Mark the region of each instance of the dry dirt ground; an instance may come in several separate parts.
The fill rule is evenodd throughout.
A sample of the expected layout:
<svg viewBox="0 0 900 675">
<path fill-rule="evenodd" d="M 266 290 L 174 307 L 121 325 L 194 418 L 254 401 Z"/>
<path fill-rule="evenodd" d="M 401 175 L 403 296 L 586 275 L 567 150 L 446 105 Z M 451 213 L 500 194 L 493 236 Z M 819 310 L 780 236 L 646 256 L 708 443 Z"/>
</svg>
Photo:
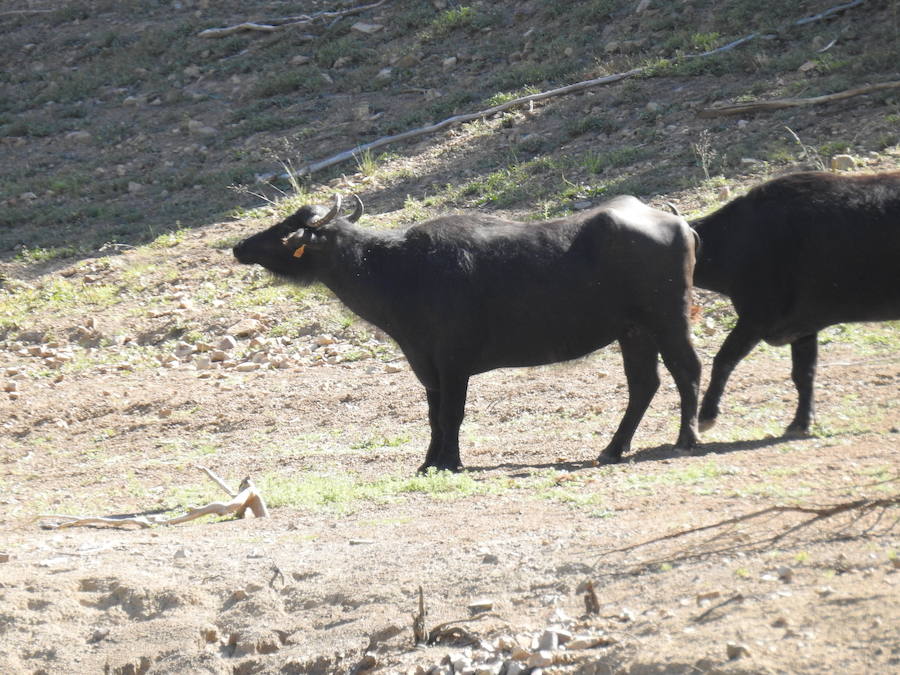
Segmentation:
<svg viewBox="0 0 900 675">
<path fill-rule="evenodd" d="M 545 103 L 390 149 L 368 175 L 352 161 L 304 186 L 315 199 L 334 189 L 361 192 L 370 212 L 364 226 L 404 223 L 444 210 L 472 208 L 536 218 L 623 191 L 673 201 L 688 215 L 702 212 L 768 176 L 851 151 L 862 171 L 900 168 L 898 98 L 889 92 L 822 107 L 735 119 L 699 120 L 697 109 L 726 102 L 817 95 L 897 78 L 897 3 L 873 0 L 825 22 L 775 30 L 781 22 L 825 11 L 838 0 L 765 6 L 744 0 L 719 13 L 709 0 L 686 3 L 575 2 L 571 16 L 551 3 L 474 2 L 471 17 L 451 2 L 392 2 L 345 20 L 265 37 L 248 33 L 217 42 L 198 39 L 198 30 L 298 11 L 330 10 L 353 2 L 259 3 L 252 15 L 238 2 L 125 3 L 90 0 L 55 9 L 29 2 L 2 5 L 4 70 L 0 87 L 0 337 L 0 673 L 507 673 L 900 673 L 900 528 L 896 503 L 900 436 L 900 330 L 896 322 L 823 331 L 814 436 L 781 438 L 795 402 L 787 349 L 758 348 L 737 370 L 726 393 L 721 420 L 692 456 L 676 455 L 677 395 L 667 373 L 624 464 L 593 466 L 625 408 L 625 380 L 615 346 L 569 364 L 489 373 L 472 379 L 462 439 L 465 474 L 413 478 L 428 441 L 424 393 L 392 343 L 344 315 L 323 291 L 293 292 L 230 260 L 229 246 L 262 221 L 220 222 L 234 206 L 259 207 L 260 198 L 226 189 L 235 181 L 275 199 L 280 193 L 254 177 L 282 169 L 276 158 L 302 162 L 454 114 L 485 108 L 493 96 L 556 86 L 694 52 L 758 31 L 770 36 L 724 57 Z M 272 508 L 269 519 L 205 520 L 156 529 L 50 528 L 64 515 L 170 512 L 224 498 L 195 466 L 209 466 L 233 485 L 251 475 Z M 723 299 L 700 293 L 696 340 L 706 376 L 732 317 Z M 433 644 L 415 646 L 413 628 L 421 587 Z M 218 362 L 208 356 L 240 321 L 247 330 Z M 790 508 L 857 504 L 828 518 Z M 363 38 L 349 25 L 361 18 L 385 27 Z M 599 14 L 583 27 L 577 18 L 593 7 Z M 588 581 L 598 605 L 587 611 Z M 474 615 L 476 600 L 492 608 Z"/>
<path fill-rule="evenodd" d="M 291 340 L 287 367 L 240 371 L 237 362 L 252 362 L 251 335 L 239 339 L 231 367 L 198 368 L 198 353 L 148 364 L 123 361 L 127 330 L 145 340 L 167 312 L 152 310 L 130 315 L 107 310 L 93 322 L 69 316 L 44 329 L 66 341 L 4 342 L 7 381 L 22 384 L 0 401 L 3 437 L 0 587 L 1 672 L 10 673 L 170 672 L 265 673 L 427 672 L 450 657 L 459 672 L 497 672 L 550 658 L 543 672 L 628 673 L 775 672 L 885 673 L 900 670 L 900 622 L 897 508 L 857 509 L 791 530 L 813 514 L 775 512 L 729 524 L 724 521 L 777 505 L 829 505 L 861 499 L 896 499 L 899 368 L 895 324 L 831 329 L 823 335 L 816 435 L 801 440 L 778 437 L 794 405 L 787 349 L 760 349 L 740 366 L 729 388 L 722 418 L 693 456 L 674 455 L 678 399 L 668 373 L 624 465 L 593 467 L 625 404 L 625 384 L 615 347 L 575 362 L 541 368 L 498 371 L 473 378 L 462 439 L 466 474 L 412 480 L 427 441 L 423 392 L 393 346 L 349 329 L 326 340 L 319 333 Z M 257 479 L 272 505 L 271 517 L 128 531 L 95 528 L 41 529 L 60 521 L 36 514 L 112 514 L 150 511 L 221 498 L 194 466 L 207 465 L 234 484 L 246 474 Z M 701 293 L 697 343 L 706 367 L 724 335 L 726 313 L 719 298 Z M 238 230 L 230 223 L 192 233 L 164 255 L 187 267 L 219 252 L 209 246 Z M 537 644 L 548 627 L 590 637 L 594 647 L 540 652 Z M 415 647 L 412 631 L 422 587 L 427 631 L 456 620 L 440 644 Z M 158 291 L 175 313 L 193 312 L 189 298 L 203 287 L 179 285 L 180 292 Z M 284 306 L 258 316 L 257 345 L 271 345 Z M 77 264 L 61 273 L 98 282 L 121 269 Z M 55 377 L 15 378 L 57 358 L 67 359 Z M 597 613 L 586 613 L 584 582 L 592 581 L 600 604 Z M 486 597 L 492 611 L 472 618 L 468 605 Z M 718 523 L 726 524 L 650 544 L 648 540 Z M 223 265 L 236 280 L 258 276 L 254 271 Z M 223 309 L 220 332 L 241 316 Z M 121 255 L 125 270 L 144 252 Z"/>
</svg>

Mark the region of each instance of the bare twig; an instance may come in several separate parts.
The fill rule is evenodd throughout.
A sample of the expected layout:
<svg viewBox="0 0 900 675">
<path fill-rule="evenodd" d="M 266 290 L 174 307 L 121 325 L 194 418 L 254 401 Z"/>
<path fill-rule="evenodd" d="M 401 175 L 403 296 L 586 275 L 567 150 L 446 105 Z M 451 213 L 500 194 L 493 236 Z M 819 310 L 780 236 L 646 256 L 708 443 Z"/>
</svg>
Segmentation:
<svg viewBox="0 0 900 675">
<path fill-rule="evenodd" d="M 4 16 L 26 14 L 51 13 L 58 10 L 54 9 L 25 9 L 23 10 L 12 10 L 0 12 L 0 17 Z"/>
<path fill-rule="evenodd" d="M 736 602 L 741 602 L 746 598 L 740 593 L 738 593 L 717 604 L 710 607 L 701 614 L 693 619 L 694 622 L 701 623 L 707 619 L 713 612 L 723 607 Z"/>
<path fill-rule="evenodd" d="M 809 514 L 811 517 L 766 538 L 756 543 L 769 545 L 777 542 L 794 533 L 815 523 L 843 513 L 858 512 L 859 517 L 876 510 L 889 508 L 900 505 L 900 494 L 892 497 L 873 499 L 864 498 L 823 507 L 776 505 L 714 523 L 668 534 L 653 539 L 612 550 L 603 555 L 628 552 L 636 549 L 702 532 L 720 529 L 760 518 L 764 516 L 791 513 Z M 741 545 L 731 545 L 712 551 L 693 552 L 684 556 L 668 559 L 668 561 L 688 559 L 712 553 L 719 553 L 739 547 Z M 709 541 L 714 541 L 723 535 L 717 535 Z"/>
<path fill-rule="evenodd" d="M 418 608 L 418 613 L 413 615 L 413 636 L 415 645 L 428 643 L 428 634 L 425 622 L 426 613 L 424 601 L 423 587 L 419 586 L 418 593 L 419 593 Z"/>
<path fill-rule="evenodd" d="M 783 109 L 823 104 L 884 90 L 900 88 L 900 81 L 889 81 L 815 97 L 778 99 L 703 109 L 698 113 L 698 117 L 705 118 L 743 114 L 747 113 L 771 111 Z"/>
<path fill-rule="evenodd" d="M 249 31 L 254 31 L 270 33 L 299 25 L 307 25 L 321 19 L 337 19 L 379 7 L 387 1 L 380 0 L 374 3 L 338 11 L 325 11 L 312 14 L 278 18 L 267 20 L 266 23 L 245 22 L 231 26 L 219 28 L 212 28 L 201 31 L 197 36 L 203 38 L 221 38 L 238 32 Z"/>
</svg>

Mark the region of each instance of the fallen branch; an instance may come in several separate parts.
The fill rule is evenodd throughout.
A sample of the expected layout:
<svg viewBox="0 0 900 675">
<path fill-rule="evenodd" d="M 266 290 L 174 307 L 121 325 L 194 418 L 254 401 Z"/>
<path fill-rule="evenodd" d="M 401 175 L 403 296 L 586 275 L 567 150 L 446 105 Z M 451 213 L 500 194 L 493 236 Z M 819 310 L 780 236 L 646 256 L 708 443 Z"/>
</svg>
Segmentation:
<svg viewBox="0 0 900 675">
<path fill-rule="evenodd" d="M 884 90 L 900 88 L 900 81 L 891 81 L 865 86 L 825 95 L 807 98 L 796 98 L 778 99 L 703 109 L 698 113 L 698 117 L 706 118 L 744 114 L 823 104 Z"/>
<path fill-rule="evenodd" d="M 593 87 L 619 81 L 643 72 L 644 68 L 637 68 L 629 71 L 577 83 L 552 90 L 522 97 L 481 111 L 453 116 L 440 122 L 379 139 L 342 152 L 320 161 L 308 164 L 298 169 L 294 175 L 302 176 L 354 158 L 361 153 L 422 135 L 431 134 L 446 128 L 496 114 L 515 107 L 552 97 L 584 90 Z M 281 177 L 288 177 L 287 173 Z"/>
<path fill-rule="evenodd" d="M 201 31 L 197 36 L 203 38 L 222 38 L 238 32 L 249 31 L 254 31 L 271 33 L 299 25 L 307 25 L 321 19 L 331 19 L 340 18 L 376 8 L 384 4 L 387 0 L 380 0 L 372 4 L 336 11 L 324 11 L 309 15 L 302 15 L 270 19 L 265 23 L 245 22 L 231 26 L 219 28 L 212 28 Z"/>
<path fill-rule="evenodd" d="M 601 557 L 617 553 L 626 553 L 637 549 L 699 533 L 716 530 L 757 519 L 766 516 L 775 516 L 788 513 L 808 514 L 810 517 L 777 533 L 748 544 L 736 543 L 727 543 L 717 548 L 709 548 L 663 559 L 646 561 L 640 565 L 645 567 L 663 563 L 679 562 L 756 546 L 768 547 L 779 542 L 789 535 L 806 528 L 817 522 L 845 513 L 853 513 L 855 517 L 848 526 L 852 525 L 868 514 L 876 511 L 880 511 L 873 528 L 880 522 L 885 509 L 900 506 L 900 494 L 896 496 L 876 499 L 863 498 L 822 507 L 776 505 L 711 524 L 683 530 L 638 543 L 611 550 L 605 553 Z M 723 537 L 723 533 L 712 537 L 707 544 Z"/>
<path fill-rule="evenodd" d="M 215 473 L 204 467 L 196 467 L 205 472 L 222 489 L 233 498 L 227 502 L 215 502 L 199 507 L 190 508 L 186 514 L 169 518 L 143 515 L 129 516 L 76 516 L 53 514 L 44 514 L 37 517 L 63 521 L 52 525 L 47 525 L 48 529 L 59 529 L 78 526 L 103 525 L 117 527 L 126 527 L 134 525 L 143 528 L 149 528 L 158 525 L 173 525 L 196 519 L 205 515 L 234 515 L 239 518 L 243 518 L 248 508 L 256 518 L 268 517 L 268 510 L 264 500 L 249 477 L 243 480 L 237 493 L 231 490 Z"/>
<path fill-rule="evenodd" d="M 307 175 L 354 158 L 361 153 L 424 135 L 428 135 L 456 125 L 490 116 L 526 104 L 533 105 L 534 102 L 617 82 L 643 73 L 653 66 L 642 66 L 628 71 L 584 81 L 543 92 L 521 97 L 497 106 L 476 112 L 453 116 L 437 123 L 414 129 L 394 135 L 383 137 L 332 156 L 300 167 L 294 174 L 281 174 L 281 178 Z M 684 59 L 702 58 L 728 51 L 757 39 L 769 39 L 775 36 L 753 33 L 722 46 L 702 53 L 680 56 Z M 854 1 L 833 7 L 817 15 L 793 21 L 790 25 L 802 25 L 824 19 L 834 14 L 862 4 L 865 0 L 852 0 Z"/>
</svg>

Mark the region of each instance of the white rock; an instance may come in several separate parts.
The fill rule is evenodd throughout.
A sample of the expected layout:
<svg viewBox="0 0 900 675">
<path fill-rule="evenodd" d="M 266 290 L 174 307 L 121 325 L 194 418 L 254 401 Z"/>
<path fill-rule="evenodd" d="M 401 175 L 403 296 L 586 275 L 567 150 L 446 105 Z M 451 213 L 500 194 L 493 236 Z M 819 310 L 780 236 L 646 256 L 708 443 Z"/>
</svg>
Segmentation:
<svg viewBox="0 0 900 675">
<path fill-rule="evenodd" d="M 129 193 L 134 194 L 144 191 L 144 186 L 142 184 L 135 181 L 129 181 L 127 189 Z"/>
<path fill-rule="evenodd" d="M 854 158 L 850 155 L 844 154 L 840 154 L 832 157 L 830 163 L 831 169 L 835 171 L 846 171 L 855 168 L 856 163 Z"/>
<path fill-rule="evenodd" d="M 531 655 L 527 661 L 527 665 L 532 668 L 540 668 L 549 666 L 553 664 L 553 654 L 548 650 L 541 650 Z"/>
<path fill-rule="evenodd" d="M 538 647 L 539 651 L 552 651 L 557 649 L 559 645 L 558 635 L 555 631 L 549 630 L 545 630 L 539 640 Z"/>
<path fill-rule="evenodd" d="M 212 366 L 212 361 L 210 357 L 205 355 L 197 357 L 194 361 L 194 365 L 196 369 L 201 371 L 205 370 L 209 370 Z"/>
<path fill-rule="evenodd" d="M 250 372 L 261 369 L 261 364 L 252 362 L 244 362 L 235 366 L 235 370 L 239 372 Z"/>
<path fill-rule="evenodd" d="M 493 610 L 494 602 L 489 598 L 479 598 L 469 603 L 468 608 L 470 614 L 476 614 Z"/>
<path fill-rule="evenodd" d="M 216 349 L 209 352 L 209 357 L 212 362 L 224 362 L 227 358 L 227 354 L 224 350 Z"/>
<path fill-rule="evenodd" d="M 355 23 L 351 27 L 351 29 L 365 34 L 373 34 L 382 30 L 384 26 L 380 24 L 371 23 L 360 21 Z"/>
<path fill-rule="evenodd" d="M 66 139 L 81 143 L 85 143 L 92 140 L 92 136 L 89 132 L 82 130 L 75 130 L 77 131 L 72 131 L 66 134 Z"/>
<path fill-rule="evenodd" d="M 442 64 L 442 68 L 445 70 L 449 70 L 453 68 L 457 65 L 459 59 L 455 56 L 451 56 L 443 59 Z"/>
<path fill-rule="evenodd" d="M 233 335 L 236 337 L 252 337 L 258 334 L 263 325 L 256 319 L 242 319 L 228 329 L 228 335 Z"/>
</svg>

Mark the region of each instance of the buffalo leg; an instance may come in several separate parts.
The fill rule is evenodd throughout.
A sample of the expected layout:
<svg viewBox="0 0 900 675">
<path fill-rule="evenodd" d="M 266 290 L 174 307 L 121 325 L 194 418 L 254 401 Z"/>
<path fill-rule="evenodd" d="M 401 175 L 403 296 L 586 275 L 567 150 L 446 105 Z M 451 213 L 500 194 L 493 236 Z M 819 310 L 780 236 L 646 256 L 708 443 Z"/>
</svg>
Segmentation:
<svg viewBox="0 0 900 675">
<path fill-rule="evenodd" d="M 696 353 L 691 344 L 687 330 L 660 340 L 660 351 L 664 362 L 674 379 L 680 395 L 681 418 L 679 435 L 675 445 L 676 449 L 685 450 L 693 448 L 698 444 L 697 415 L 700 381 L 701 365 Z"/>
<path fill-rule="evenodd" d="M 798 404 L 794 419 L 786 430 L 788 434 L 808 434 L 814 411 L 813 391 L 816 368 L 818 347 L 817 342 L 817 333 L 799 339 L 791 344 L 792 360 L 792 378 L 798 393 Z"/>
<path fill-rule="evenodd" d="M 468 377 L 440 377 L 440 391 L 428 390 L 429 416 L 432 432 L 432 437 L 425 461 L 419 468 L 418 472 L 423 472 L 432 467 L 440 470 L 445 469 L 457 472 L 461 467 L 459 448 L 459 430 L 463 420 L 467 389 Z"/>
<path fill-rule="evenodd" d="M 739 319 L 735 327 L 725 340 L 719 351 L 715 356 L 709 384 L 702 401 L 699 416 L 699 430 L 705 431 L 714 425 L 719 412 L 719 404 L 729 377 L 738 363 L 750 353 L 760 340 L 756 332 L 748 328 L 748 324 Z"/>
<path fill-rule="evenodd" d="M 440 449 L 442 440 L 442 436 L 439 418 L 440 400 L 440 391 L 436 389 L 426 389 L 426 394 L 428 406 L 428 414 L 431 433 L 431 438 L 424 462 L 419 468 L 418 472 L 423 473 L 431 466 L 435 466 L 435 460 L 440 454 Z"/>
<path fill-rule="evenodd" d="M 629 450 L 632 438 L 638 425 L 657 390 L 660 382 L 657 370 L 657 360 L 658 352 L 655 344 L 645 333 L 632 329 L 619 339 L 628 387 L 628 404 L 622 420 L 611 441 L 598 458 L 599 464 L 619 463 L 623 454 Z"/>
</svg>

